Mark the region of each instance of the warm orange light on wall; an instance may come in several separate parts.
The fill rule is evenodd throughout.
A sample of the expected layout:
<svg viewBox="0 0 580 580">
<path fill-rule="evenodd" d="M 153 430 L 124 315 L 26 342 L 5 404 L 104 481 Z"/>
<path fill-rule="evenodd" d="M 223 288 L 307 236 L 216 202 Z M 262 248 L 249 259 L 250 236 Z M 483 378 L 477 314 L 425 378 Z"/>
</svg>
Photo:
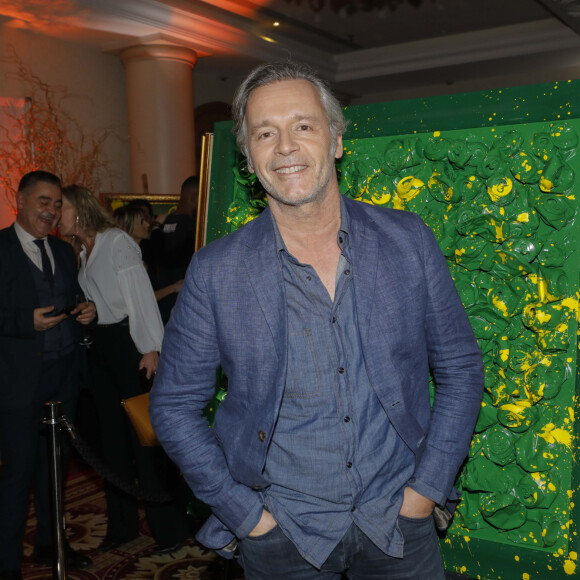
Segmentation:
<svg viewBox="0 0 580 580">
<path fill-rule="evenodd" d="M 252 18 L 258 10 L 268 4 L 270 0 L 202 0 L 203 2 L 228 11 L 248 18 Z"/>
<path fill-rule="evenodd" d="M 14 28 L 28 29 L 44 33 L 51 36 L 65 35 L 71 28 L 80 24 L 83 18 L 78 5 L 74 0 L 52 0 L 43 6 L 39 3 L 30 3 L 28 11 L 25 5 L 18 6 L 17 3 L 2 3 L 1 10 L 2 15 L 14 19 L 6 24 Z"/>
</svg>

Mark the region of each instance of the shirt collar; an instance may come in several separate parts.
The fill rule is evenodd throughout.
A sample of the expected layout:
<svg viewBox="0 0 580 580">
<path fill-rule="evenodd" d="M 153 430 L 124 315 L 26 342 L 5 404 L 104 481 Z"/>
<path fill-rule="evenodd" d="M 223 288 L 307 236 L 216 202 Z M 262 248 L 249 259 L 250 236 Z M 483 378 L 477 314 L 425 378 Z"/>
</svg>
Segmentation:
<svg viewBox="0 0 580 580">
<path fill-rule="evenodd" d="M 339 230 L 337 234 L 337 241 L 342 251 L 348 252 L 350 249 L 350 218 L 347 206 L 343 199 L 344 195 L 340 194 L 341 222 Z M 276 252 L 279 257 L 281 251 L 288 253 L 272 212 L 270 212 L 270 218 L 271 218 L 275 234 L 276 246 Z"/>
<path fill-rule="evenodd" d="M 272 223 L 275 235 L 276 247 L 276 252 L 278 256 L 281 251 L 287 251 L 282 237 L 280 233 L 275 219 L 272 212 L 270 212 L 270 216 Z"/>
<path fill-rule="evenodd" d="M 34 241 L 38 239 L 47 240 L 47 236 L 41 238 L 37 238 L 33 236 L 24 229 L 18 222 L 14 222 L 14 226 L 15 232 L 22 246 L 31 245 Z"/>
<path fill-rule="evenodd" d="M 337 236 L 338 243 L 342 251 L 348 254 L 351 246 L 350 243 L 350 218 L 347 205 L 344 200 L 344 196 L 341 194 L 340 198 L 341 208 L 341 224 Z"/>
</svg>

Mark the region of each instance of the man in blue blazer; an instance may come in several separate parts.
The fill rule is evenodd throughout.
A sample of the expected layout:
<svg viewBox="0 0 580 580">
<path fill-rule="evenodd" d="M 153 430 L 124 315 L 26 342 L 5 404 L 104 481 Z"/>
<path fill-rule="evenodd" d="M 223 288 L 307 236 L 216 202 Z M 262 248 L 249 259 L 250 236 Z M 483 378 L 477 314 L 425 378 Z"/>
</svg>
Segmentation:
<svg viewBox="0 0 580 580">
<path fill-rule="evenodd" d="M 441 252 L 430 230 L 414 214 L 374 207 L 340 196 L 334 162 L 341 154 L 345 124 L 339 104 L 318 76 L 302 64 L 286 62 L 263 65 L 252 71 L 239 88 L 233 106 L 238 143 L 267 192 L 269 207 L 256 220 L 195 254 L 166 332 L 150 410 L 155 430 L 166 451 L 176 461 L 196 496 L 211 507 L 213 514 L 197 536 L 201 542 L 228 555 L 237 547 L 247 580 L 337 578 L 442 580 L 444 576 L 432 512 L 457 499 L 452 483 L 467 452 L 480 405 L 483 382 L 481 354 Z M 209 429 L 201 413 L 213 393 L 216 366 L 221 365 L 228 378 L 228 393 L 215 415 L 215 429 Z M 435 401 L 430 405 L 429 372 L 436 382 Z"/>
<path fill-rule="evenodd" d="M 37 524 L 34 558 L 38 563 L 50 565 L 52 560 L 52 528 L 50 520 L 49 478 L 47 454 L 47 443 L 42 424 L 43 402 L 60 400 L 68 417 L 73 417 L 80 381 L 80 353 L 81 324 L 89 324 L 95 316 L 95 305 L 86 301 L 77 305 L 76 298 L 82 293 L 77 280 L 76 258 L 72 246 L 50 235 L 60 219 L 62 200 L 60 180 L 52 174 L 44 171 L 35 171 L 25 175 L 20 182 L 16 198 L 18 212 L 16 222 L 10 227 L 0 231 L 0 455 L 2 463 L 0 469 L 0 579 L 15 580 L 21 578 L 21 560 L 30 489 L 33 485 Z M 92 561 L 66 545 L 65 552 L 70 567 L 87 567 Z M 68 313 L 57 313 L 69 305 Z"/>
</svg>

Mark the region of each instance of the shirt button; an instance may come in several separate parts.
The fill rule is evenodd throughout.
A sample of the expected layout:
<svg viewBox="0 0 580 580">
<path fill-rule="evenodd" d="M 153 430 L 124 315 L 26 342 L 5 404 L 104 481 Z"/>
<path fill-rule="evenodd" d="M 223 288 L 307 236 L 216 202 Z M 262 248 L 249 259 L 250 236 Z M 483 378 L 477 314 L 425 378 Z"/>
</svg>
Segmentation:
<svg viewBox="0 0 580 580">
<path fill-rule="evenodd" d="M 266 439 L 266 434 L 264 431 L 260 430 L 258 433 L 258 437 L 261 442 L 264 442 Z"/>
<path fill-rule="evenodd" d="M 353 505 L 350 510 L 352 512 L 354 512 L 356 509 L 355 505 L 354 507 Z"/>
<path fill-rule="evenodd" d="M 332 323 L 336 323 L 336 317 L 333 316 L 331 320 Z"/>
<path fill-rule="evenodd" d="M 344 417 L 344 422 L 348 423 L 351 420 L 349 416 L 345 416 L 347 417 Z"/>
<path fill-rule="evenodd" d="M 344 272 L 344 274 L 348 276 L 350 274 L 350 270 L 348 269 L 347 268 Z"/>
<path fill-rule="evenodd" d="M 350 469 L 352 466 L 352 462 L 347 462 L 346 466 Z"/>
<path fill-rule="evenodd" d="M 307 281 L 311 281 L 311 276 L 307 276 L 306 279 Z"/>
<path fill-rule="evenodd" d="M 344 374 L 345 370 L 344 367 L 340 367 L 339 366 L 338 371 L 340 374 Z"/>
<path fill-rule="evenodd" d="M 343 238 L 341 237 L 338 238 L 339 242 L 339 243 L 343 243 Z"/>
</svg>

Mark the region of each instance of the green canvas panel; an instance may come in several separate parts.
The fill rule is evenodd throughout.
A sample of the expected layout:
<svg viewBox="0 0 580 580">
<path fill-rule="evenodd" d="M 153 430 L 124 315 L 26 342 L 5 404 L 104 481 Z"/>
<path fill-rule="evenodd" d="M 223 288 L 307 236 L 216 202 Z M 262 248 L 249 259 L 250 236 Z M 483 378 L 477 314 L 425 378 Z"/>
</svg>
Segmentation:
<svg viewBox="0 0 580 580">
<path fill-rule="evenodd" d="M 580 81 L 566 82 L 345 108 L 350 125 L 344 137 L 344 155 L 337 165 L 341 193 L 368 203 L 418 213 L 436 234 L 484 355 L 487 383 L 470 453 L 456 483 L 464 495 L 451 527 L 441 543 L 446 569 L 475 578 L 517 580 L 567 578 L 576 574 L 578 545 L 576 495 L 580 482 L 576 458 L 577 438 L 579 253 L 578 210 L 580 160 L 577 154 L 580 131 Z M 215 128 L 207 236 L 209 241 L 227 234 L 257 215 L 265 207 L 264 192 L 235 147 L 230 123 L 219 123 Z"/>
</svg>

